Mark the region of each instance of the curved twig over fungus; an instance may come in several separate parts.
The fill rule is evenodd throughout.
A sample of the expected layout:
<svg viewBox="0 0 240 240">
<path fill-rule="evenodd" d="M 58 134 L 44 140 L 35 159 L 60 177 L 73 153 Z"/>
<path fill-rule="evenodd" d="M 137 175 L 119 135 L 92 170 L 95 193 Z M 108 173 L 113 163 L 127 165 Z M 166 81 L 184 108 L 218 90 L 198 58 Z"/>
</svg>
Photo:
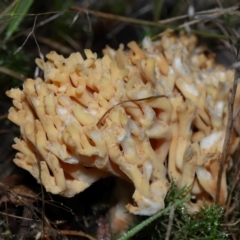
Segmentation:
<svg viewBox="0 0 240 240">
<path fill-rule="evenodd" d="M 23 90 L 15 89 L 8 91 L 7 95 L 13 99 L 13 106 L 9 111 L 9 119 L 21 127 L 21 139 L 16 138 L 14 147 L 18 152 L 14 161 L 18 166 L 27 170 L 39 181 L 39 171 L 41 171 L 42 183 L 47 191 L 69 197 L 73 196 L 87 188 L 94 182 L 101 178 L 114 175 L 133 183 L 135 190 L 133 196 L 134 204 L 129 203 L 125 206 L 132 214 L 151 215 L 164 208 L 164 199 L 168 191 L 170 177 L 176 180 L 179 187 L 190 185 L 189 194 L 194 195 L 197 203 L 189 203 L 189 211 L 194 211 L 205 202 L 212 203 L 215 197 L 218 167 L 226 128 L 228 101 L 233 78 L 233 71 L 227 70 L 215 63 L 213 55 L 209 57 L 204 54 L 204 48 L 196 46 L 197 39 L 193 36 L 189 37 L 182 34 L 178 38 L 171 33 L 166 33 L 160 41 L 152 42 L 147 36 L 143 41 L 141 49 L 135 42 L 128 43 L 129 51 L 124 51 L 122 46 L 116 51 L 108 47 L 104 50 L 104 56 L 100 58 L 89 50 L 85 50 L 86 57 L 85 61 L 80 53 L 73 53 L 67 59 L 53 51 L 46 55 L 47 62 L 37 58 L 36 63 L 44 71 L 44 79 L 27 79 L 23 85 Z M 224 203 L 227 197 L 226 177 L 227 163 L 226 164 L 221 184 L 220 203 Z M 239 139 L 233 133 L 228 158 L 236 149 Z"/>
</svg>

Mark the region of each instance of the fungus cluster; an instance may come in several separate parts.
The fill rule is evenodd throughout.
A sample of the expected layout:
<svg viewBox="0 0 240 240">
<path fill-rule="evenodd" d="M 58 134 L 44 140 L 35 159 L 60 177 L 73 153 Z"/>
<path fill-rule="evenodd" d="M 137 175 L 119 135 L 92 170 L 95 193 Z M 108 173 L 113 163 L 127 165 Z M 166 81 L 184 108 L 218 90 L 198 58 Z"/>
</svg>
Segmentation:
<svg viewBox="0 0 240 240">
<path fill-rule="evenodd" d="M 86 59 L 79 53 L 72 53 L 67 59 L 53 51 L 46 55 L 47 60 L 37 59 L 36 63 L 44 71 L 44 79 L 27 79 L 23 84 L 23 89 L 12 89 L 6 93 L 14 102 L 9 111 L 9 119 L 20 127 L 21 138 L 16 138 L 13 146 L 18 152 L 14 160 L 15 164 L 31 173 L 49 192 L 67 197 L 71 197 L 87 188 L 98 179 L 113 175 L 130 182 L 134 185 L 133 202 L 125 205 L 130 213 L 144 215 L 151 215 L 164 208 L 164 199 L 168 191 L 170 179 L 174 179 L 180 188 L 186 185 L 190 186 L 189 193 L 196 201 L 189 203 L 189 211 L 194 211 L 205 202 L 212 203 L 215 197 L 217 177 L 228 115 L 228 102 L 233 79 L 233 72 L 215 63 L 214 54 L 207 52 L 205 46 L 198 47 L 196 37 L 182 34 L 178 37 L 168 32 L 159 41 L 153 42 L 147 37 L 143 40 L 141 49 L 134 41 L 128 44 L 129 50 L 125 51 L 121 44 L 117 51 L 108 47 L 103 51 L 104 55 L 101 59 L 89 50 L 85 50 Z M 227 197 L 226 174 L 233 153 L 240 141 L 233 132 L 228 154 L 228 158 L 221 181 L 220 204 L 224 203 Z"/>
</svg>

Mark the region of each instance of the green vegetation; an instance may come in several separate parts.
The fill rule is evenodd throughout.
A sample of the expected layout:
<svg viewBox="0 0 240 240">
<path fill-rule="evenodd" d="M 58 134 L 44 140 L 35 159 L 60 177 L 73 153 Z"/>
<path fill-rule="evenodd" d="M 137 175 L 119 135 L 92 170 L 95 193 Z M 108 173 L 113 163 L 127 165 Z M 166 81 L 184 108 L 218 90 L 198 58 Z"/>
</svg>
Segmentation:
<svg viewBox="0 0 240 240">
<path fill-rule="evenodd" d="M 169 239 L 182 240 L 190 239 L 207 240 L 221 240 L 228 239 L 229 234 L 226 231 L 222 226 L 224 213 L 224 208 L 216 205 L 210 205 L 212 206 L 205 205 L 198 213 L 191 215 L 187 214 L 187 209 L 185 203 L 190 199 L 185 196 L 188 190 L 189 189 L 185 188 L 178 190 L 176 184 L 172 182 L 170 190 L 167 195 L 165 203 L 166 204 L 166 208 L 153 216 L 148 218 L 139 217 L 135 217 L 135 222 L 136 226 L 130 226 L 131 230 L 117 240 L 124 240 L 128 239 L 141 240 L 147 239 L 158 240 L 165 240 L 167 232 L 169 227 L 171 227 L 170 232 Z"/>
</svg>

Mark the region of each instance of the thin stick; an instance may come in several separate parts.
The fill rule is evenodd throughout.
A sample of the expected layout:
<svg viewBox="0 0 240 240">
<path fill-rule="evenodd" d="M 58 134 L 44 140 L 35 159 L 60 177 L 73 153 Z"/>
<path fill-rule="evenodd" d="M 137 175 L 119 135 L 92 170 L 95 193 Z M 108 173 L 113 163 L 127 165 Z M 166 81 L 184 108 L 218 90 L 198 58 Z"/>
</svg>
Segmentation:
<svg viewBox="0 0 240 240">
<path fill-rule="evenodd" d="M 113 14 L 101 12 L 100 11 L 96 11 L 81 7 L 73 6 L 72 7 L 71 5 L 70 10 L 72 10 L 80 12 L 89 12 L 87 13 L 98 17 L 100 17 L 115 20 L 123 22 L 127 22 L 128 23 L 152 26 L 156 27 L 156 26 L 165 28 L 162 24 L 154 22 L 139 19 L 131 18 L 127 17 Z"/>
<path fill-rule="evenodd" d="M 35 37 L 39 40 L 38 41 L 52 48 L 53 49 L 55 49 L 60 52 L 64 54 L 68 54 L 70 55 L 73 51 L 72 49 L 67 46 L 66 46 L 58 41 L 53 40 L 39 35 L 38 35 Z"/>
<path fill-rule="evenodd" d="M 50 12 L 46 13 L 32 14 L 26 14 L 26 16 L 40 16 L 50 14 L 54 14 L 54 13 L 56 14 L 40 22 L 34 26 L 35 29 L 39 27 L 41 27 L 50 22 L 54 20 L 58 17 L 64 14 L 65 12 L 66 11 L 62 11 L 60 12 Z M 15 34 L 16 35 L 9 37 L 11 38 L 6 39 L 1 42 L 0 43 L 0 47 L 4 45 L 7 41 L 11 41 L 15 39 L 20 36 L 21 36 L 25 34 L 31 34 L 32 30 L 32 28 L 29 28 L 27 29 Z M 21 14 L 15 14 L 15 16 L 19 16 Z M 0 22 L 1 24 L 1 20 Z"/>
<path fill-rule="evenodd" d="M 238 220 L 237 221 L 233 223 L 221 224 L 221 226 L 229 226 L 227 227 L 236 226 L 240 221 L 240 219 Z"/>
<path fill-rule="evenodd" d="M 167 231 L 166 235 L 165 240 L 169 240 L 170 239 L 171 231 L 173 223 L 174 214 L 175 210 L 175 207 L 172 207 L 169 214 L 169 220 L 168 224 Z"/>
<path fill-rule="evenodd" d="M 74 236 L 78 236 L 88 238 L 90 240 L 95 240 L 97 239 L 81 231 L 69 230 L 59 230 L 58 233 L 65 235 Z"/>
<path fill-rule="evenodd" d="M 0 13 L 0 20 L 4 15 L 5 17 L 6 13 L 10 11 L 14 6 L 17 2 L 19 0 L 14 0 L 4 11 Z"/>
<path fill-rule="evenodd" d="M 224 137 L 223 150 L 221 156 L 219 169 L 218 173 L 217 184 L 215 200 L 215 203 L 217 204 L 219 203 L 221 184 L 221 182 L 224 166 L 227 159 L 228 151 L 229 143 L 230 145 L 231 135 L 234 127 L 233 122 L 234 124 L 233 115 L 233 110 L 235 97 L 238 83 L 238 80 L 240 76 L 240 70 L 238 67 L 235 71 L 235 73 L 232 91 L 228 108 L 228 120 L 227 125 L 225 139 Z M 235 61 L 239 61 L 240 59 L 240 55 L 239 51 L 240 47 L 240 39 L 238 40 L 237 53 L 237 60 Z"/>
<path fill-rule="evenodd" d="M 8 113 L 6 114 L 4 114 L 0 116 L 0 120 L 6 119 L 8 117 Z"/>
<path fill-rule="evenodd" d="M 230 206 L 233 194 L 234 191 L 238 183 L 239 183 L 240 175 L 239 167 L 237 167 L 237 175 L 234 181 L 231 189 L 229 195 L 226 207 L 225 216 L 225 221 L 229 220 L 228 219 Z"/>
<path fill-rule="evenodd" d="M 21 217 L 14 215 L 6 213 L 0 211 L 0 215 L 2 215 L 10 217 L 19 219 L 29 221 L 33 221 L 33 219 L 22 217 Z"/>
<path fill-rule="evenodd" d="M 0 72 L 1 72 L 8 75 L 21 81 L 24 81 L 25 79 L 25 77 L 23 75 L 16 72 L 5 67 L 0 66 Z"/>
<path fill-rule="evenodd" d="M 148 21 L 140 19 L 126 17 L 113 14 L 96 11 L 85 8 L 75 6 L 71 6 L 70 9 L 71 10 L 81 12 L 87 12 L 90 14 L 95 16 L 113 20 L 125 22 L 133 24 L 149 26 L 161 28 L 159 29 L 164 30 L 169 28 L 177 31 L 182 30 L 182 29 L 183 28 L 166 25 L 160 24 L 162 23 L 156 22 Z M 193 29 L 190 31 L 195 34 L 202 35 L 208 37 L 217 38 L 226 39 L 226 36 L 221 34 L 214 34 L 206 32 Z M 231 39 L 236 40 L 236 38 L 235 37 L 231 37 Z"/>
<path fill-rule="evenodd" d="M 108 109 L 99 120 L 97 123 L 97 126 L 99 126 L 102 121 L 109 112 L 117 106 L 121 105 L 125 103 L 132 102 L 137 102 L 142 101 L 155 99 L 160 98 L 165 98 L 163 97 L 167 98 L 167 96 L 165 95 L 156 95 L 158 96 L 153 96 L 139 99 L 133 100 L 126 100 L 115 105 Z"/>
</svg>

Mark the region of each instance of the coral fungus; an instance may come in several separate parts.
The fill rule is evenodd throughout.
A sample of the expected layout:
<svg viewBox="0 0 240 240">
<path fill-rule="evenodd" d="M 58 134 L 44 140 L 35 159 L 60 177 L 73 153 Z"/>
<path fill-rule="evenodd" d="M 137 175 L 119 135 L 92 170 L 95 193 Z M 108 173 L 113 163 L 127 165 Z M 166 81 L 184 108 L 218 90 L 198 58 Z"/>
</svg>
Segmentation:
<svg viewBox="0 0 240 240">
<path fill-rule="evenodd" d="M 188 193 L 195 197 L 196 203 L 189 203 L 189 210 L 194 211 L 205 202 L 212 203 L 215 197 L 217 176 L 228 117 L 228 99 L 232 89 L 233 72 L 215 63 L 214 54 L 206 55 L 203 47 L 198 47 L 196 37 L 182 34 L 178 37 L 171 33 L 165 33 L 160 41 L 153 42 L 147 37 L 143 40 L 141 49 L 134 41 L 128 44 L 129 50 L 124 50 L 122 45 L 116 51 L 108 47 L 104 50 L 104 56 L 100 58 L 89 50 L 85 50 L 86 60 L 78 53 L 72 53 L 67 59 L 53 51 L 46 55 L 47 60 L 37 59 L 36 63 L 44 71 L 44 79 L 27 79 L 23 85 L 23 90 L 15 89 L 8 91 L 7 95 L 13 99 L 13 106 L 9 111 L 9 119 L 20 127 L 22 139 L 16 138 L 13 146 L 18 152 L 14 160 L 15 164 L 27 170 L 40 182 L 39 171 L 41 171 L 41 182 L 47 191 L 69 197 L 73 196 L 87 188 L 94 182 L 101 178 L 114 175 L 132 183 L 135 188 L 133 196 L 134 204 L 129 203 L 125 206 L 132 214 L 151 215 L 164 208 L 164 199 L 168 191 L 170 178 L 174 178 L 180 188 L 186 185 L 191 186 Z M 239 141 L 235 133 L 233 133 L 220 191 L 220 204 L 224 203 L 227 197 L 226 172 L 232 154 L 235 150 Z"/>
</svg>

